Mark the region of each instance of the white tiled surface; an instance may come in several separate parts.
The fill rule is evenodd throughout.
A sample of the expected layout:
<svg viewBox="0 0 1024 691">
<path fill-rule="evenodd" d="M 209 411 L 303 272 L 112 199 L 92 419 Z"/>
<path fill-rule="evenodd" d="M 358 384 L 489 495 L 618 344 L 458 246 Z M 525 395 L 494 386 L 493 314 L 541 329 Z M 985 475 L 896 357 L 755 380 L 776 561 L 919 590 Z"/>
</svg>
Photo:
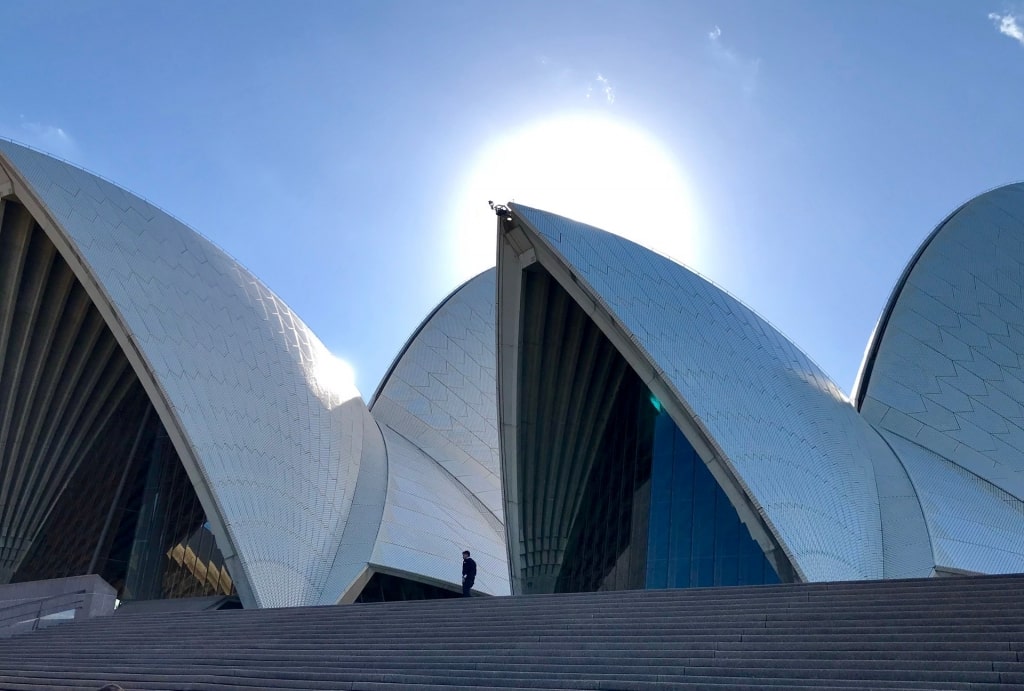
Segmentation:
<svg viewBox="0 0 1024 691">
<path fill-rule="evenodd" d="M 1024 573 L 1024 503 L 956 464 L 895 434 L 884 433 L 913 477 L 926 516 L 937 566 L 964 571 L 987 573 Z"/>
<path fill-rule="evenodd" d="M 358 478 L 350 511 L 346 519 L 340 545 L 318 604 L 327 605 L 336 604 L 352 590 L 356 596 L 363 585 L 357 580 L 369 563 L 377 538 L 386 498 L 388 477 L 387 454 L 382 433 L 376 421 L 370 416 L 364 416 L 362 452 Z"/>
<path fill-rule="evenodd" d="M 374 418 L 400 432 L 433 458 L 472 492 L 498 520 L 503 520 L 499 469 L 495 369 L 495 271 L 491 269 L 480 274 L 455 291 L 426 319 L 399 356 L 370 407 Z"/>
<path fill-rule="evenodd" d="M 930 482 L 931 499 L 925 503 L 931 525 L 940 522 L 945 532 L 933 537 L 947 567 L 998 573 L 1024 558 L 1021 540 L 1004 542 L 1004 550 L 1013 550 L 1013 556 L 999 551 L 991 536 L 1007 530 L 1018 537 L 1024 536 L 1024 517 L 1002 507 L 985 507 L 1001 489 L 1019 504 L 1024 492 L 1024 185 L 1016 184 L 985 193 L 958 210 L 937 230 L 908 274 L 905 285 L 895 299 L 886 329 L 875 337 L 880 339 L 874 367 L 867 381 L 862 414 L 874 424 L 934 452 L 935 456 L 919 453 L 903 459 L 917 486 Z M 963 502 L 935 498 L 970 493 L 979 504 L 970 508 Z M 937 541 L 952 533 L 956 533 L 955 548 L 946 549 Z M 955 531 L 949 523 L 960 521 Z"/>
<path fill-rule="evenodd" d="M 384 436 L 325 348 L 279 298 L 218 248 L 151 205 L 96 177 L 0 139 L 0 152 L 14 164 L 55 219 L 110 302 L 164 394 L 175 423 L 184 433 L 212 502 L 210 519 L 221 523 L 260 606 L 280 606 L 332 601 L 365 563 L 458 584 L 461 549 L 471 548 L 481 568 L 477 589 L 497 594 L 509 592 L 498 465 L 494 373 L 494 272 L 485 272 L 454 293 L 419 329 L 383 384 L 373 410 Z M 527 207 L 516 207 L 569 264 L 667 380 L 730 465 L 802 575 L 809 580 L 914 576 L 938 566 L 989 572 L 1023 570 L 1024 412 L 1024 188 L 1018 184 L 983 195 L 956 214 L 930 243 L 894 307 L 868 387 L 863 413 L 886 433 L 909 473 L 827 377 L 790 342 L 738 301 L 681 266 L 620 238 Z"/>
<path fill-rule="evenodd" d="M 628 335 L 660 370 L 710 439 L 714 441 L 803 577 L 811 581 L 927 575 L 932 565 L 925 549 L 905 553 L 884 546 L 881 516 L 904 522 L 892 537 L 895 546 L 925 540 L 924 522 L 915 500 L 907 501 L 908 483 L 895 458 L 824 373 L 783 336 L 744 305 L 695 274 L 665 258 L 617 236 L 540 211 L 514 205 L 556 253 L 562 256 L 588 289 L 611 312 Z"/>
<path fill-rule="evenodd" d="M 122 189 L 57 160 L 1 140 L 0 150 L 22 175 L 51 214 L 109 300 L 163 392 L 174 419 L 163 421 L 181 428 L 200 466 L 190 471 L 201 476 L 216 506 L 205 505 L 210 519 L 225 530 L 240 561 L 258 606 L 306 605 L 318 600 L 337 551 L 359 468 L 363 430 L 368 412 L 350 381 L 345 381 L 327 350 L 277 296 L 223 252 L 179 222 Z"/>
<path fill-rule="evenodd" d="M 883 534 L 883 552 L 884 574 L 886 578 L 921 577 L 929 575 L 934 565 L 934 557 L 921 500 L 903 464 L 898 462 L 880 433 L 867 435 L 868 451 L 874 465 L 879 498 L 880 515 Z"/>
<path fill-rule="evenodd" d="M 464 486 L 422 450 L 391 428 L 382 425 L 388 456 L 388 475 L 387 498 L 372 560 L 372 565 L 423 575 L 461 588 L 461 551 L 469 548 L 478 566 L 478 574 L 474 589 L 492 595 L 509 595 L 509 576 L 503 528 L 492 520 L 488 520 L 481 504 Z"/>
<path fill-rule="evenodd" d="M 461 587 L 461 550 L 470 549 L 479 566 L 475 589 L 492 594 L 509 594 L 499 470 L 495 370 L 495 273 L 492 268 L 459 287 L 429 315 L 399 355 L 371 404 L 371 413 L 382 426 L 388 449 L 387 499 L 373 560 L 374 565 L 423 575 Z"/>
</svg>

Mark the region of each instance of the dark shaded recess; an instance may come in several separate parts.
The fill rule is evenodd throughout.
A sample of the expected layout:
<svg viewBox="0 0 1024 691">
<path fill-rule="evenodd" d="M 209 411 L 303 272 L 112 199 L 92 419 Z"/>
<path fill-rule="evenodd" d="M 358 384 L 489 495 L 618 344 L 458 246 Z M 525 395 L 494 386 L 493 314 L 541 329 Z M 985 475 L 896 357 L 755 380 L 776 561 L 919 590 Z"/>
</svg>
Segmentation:
<svg viewBox="0 0 1024 691">
<path fill-rule="evenodd" d="M 651 466 L 651 446 L 655 411 L 649 400 L 649 392 L 632 370 L 627 371 L 618 390 L 610 420 L 603 432 L 602 439 L 576 518 L 555 592 L 640 589 L 645 586 Z"/>
<path fill-rule="evenodd" d="M 111 418 L 128 394 L 136 378 L 108 328 L 56 248 L 20 203 L 5 199 L 0 230 L 0 478 L 0 581 L 7 582 L 18 568 L 63 489 L 109 425 Z"/>
<path fill-rule="evenodd" d="M 17 582 L 86 574 L 97 548 L 104 555 L 108 555 L 119 531 L 110 530 L 105 545 L 98 545 L 104 523 L 111 509 L 117 487 L 129 460 L 129 453 L 148 401 L 137 379 L 130 383 L 131 391 L 101 434 L 60 495 L 31 549 L 11 581 Z M 120 591 L 123 587 L 123 570 L 111 572 L 98 561 L 97 572 Z M 124 504 L 114 508 L 112 525 L 119 527 L 124 516 Z M 139 475 L 137 466 L 134 475 Z"/>
<path fill-rule="evenodd" d="M 149 401 L 137 378 L 132 389 L 66 487 L 24 563 L 14 577 L 14 582 L 85 574 L 95 558 L 95 571 L 118 589 L 120 599 L 153 599 L 235 593 L 224 567 L 224 561 L 207 526 L 202 507 L 164 429 L 155 415 L 145 416 Z M 102 545 L 99 541 L 109 516 L 110 525 Z M 119 498 L 116 492 L 123 474 L 126 479 Z M 138 435 L 140 440 L 134 456 L 129 455 Z M 175 549 L 180 561 L 173 559 Z"/>
<path fill-rule="evenodd" d="M 457 592 L 436 586 L 389 574 L 377 572 L 370 579 L 355 601 L 360 603 L 373 602 L 381 602 L 456 598 L 461 597 L 461 592 Z"/>
<path fill-rule="evenodd" d="M 139 380 L 108 326 L 69 266 L 24 206 L 10 198 L 0 202 L 0 535 L 0 583 L 98 573 L 118 588 L 122 599 L 191 596 L 234 592 L 195 492 Z"/>
<path fill-rule="evenodd" d="M 518 399 L 518 460 L 523 592 L 552 592 L 585 492 L 585 483 L 593 467 L 627 367 L 625 362 L 586 314 L 545 270 L 536 265 L 524 271 Z"/>
</svg>

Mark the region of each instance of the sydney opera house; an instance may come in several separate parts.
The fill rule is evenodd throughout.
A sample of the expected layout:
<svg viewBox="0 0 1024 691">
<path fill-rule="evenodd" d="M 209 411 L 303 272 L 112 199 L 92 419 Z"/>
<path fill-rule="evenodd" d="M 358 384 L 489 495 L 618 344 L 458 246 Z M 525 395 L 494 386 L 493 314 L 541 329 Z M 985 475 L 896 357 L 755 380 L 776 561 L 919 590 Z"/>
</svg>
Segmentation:
<svg viewBox="0 0 1024 691">
<path fill-rule="evenodd" d="M 897 281 L 869 343 L 855 389 L 847 396 L 797 347 L 751 309 L 686 268 L 618 236 L 526 206 L 497 207 L 498 265 L 454 290 L 411 335 L 368 403 L 339 372 L 332 354 L 276 294 L 224 252 L 169 215 L 113 184 L 45 155 L 0 139 L 0 584 L 99 573 L 126 601 L 235 593 L 246 608 L 458 595 L 459 553 L 469 546 L 478 564 L 477 593 L 492 595 L 1024 572 L 1024 184 L 995 189 L 958 208 L 929 235 Z"/>
</svg>

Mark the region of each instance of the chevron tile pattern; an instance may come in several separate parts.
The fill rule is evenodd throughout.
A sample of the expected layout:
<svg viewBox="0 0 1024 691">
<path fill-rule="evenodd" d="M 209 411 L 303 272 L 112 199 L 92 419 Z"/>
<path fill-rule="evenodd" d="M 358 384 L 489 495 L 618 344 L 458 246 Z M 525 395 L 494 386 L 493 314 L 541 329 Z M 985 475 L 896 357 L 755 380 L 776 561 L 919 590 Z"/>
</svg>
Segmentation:
<svg viewBox="0 0 1024 691">
<path fill-rule="evenodd" d="M 899 440 L 893 442 L 920 492 L 936 544 L 936 565 L 952 569 L 987 572 L 1024 569 L 1024 388 L 1024 185 L 1018 183 L 992 191 L 967 202 L 936 229 L 907 269 L 888 306 L 872 345 L 875 357 L 862 377 L 863 401 L 860 409 L 865 418 Z"/>
<path fill-rule="evenodd" d="M 905 502 L 909 485 L 897 458 L 827 376 L 783 335 L 742 303 L 698 275 L 660 255 L 609 233 L 519 204 L 512 208 L 529 225 L 528 231 L 566 263 L 591 298 L 609 312 L 621 330 L 670 385 L 681 407 L 716 446 L 719 458 L 731 468 L 743 491 L 754 503 L 761 519 L 782 545 L 801 578 L 811 581 L 926 576 L 932 567 L 924 519 L 913 495 Z M 900 520 L 886 526 L 891 532 L 884 536 L 880 517 L 896 513 Z M 885 539 L 893 539 L 901 549 L 886 549 Z"/>
<path fill-rule="evenodd" d="M 55 224 L 48 228 L 81 263 L 87 281 L 112 313 L 115 334 L 124 349 L 136 352 L 163 400 L 164 425 L 188 446 L 178 451 L 193 477 L 213 527 L 227 542 L 225 553 L 237 555 L 235 581 L 250 605 L 279 606 L 308 603 L 319 598 L 338 547 L 344 519 L 350 507 L 361 452 L 362 418 L 369 414 L 351 383 L 338 376 L 330 353 L 288 307 L 256 278 L 211 243 L 159 209 L 108 182 L 59 161 L 2 140 L 0 152 L 29 188 Z"/>
</svg>

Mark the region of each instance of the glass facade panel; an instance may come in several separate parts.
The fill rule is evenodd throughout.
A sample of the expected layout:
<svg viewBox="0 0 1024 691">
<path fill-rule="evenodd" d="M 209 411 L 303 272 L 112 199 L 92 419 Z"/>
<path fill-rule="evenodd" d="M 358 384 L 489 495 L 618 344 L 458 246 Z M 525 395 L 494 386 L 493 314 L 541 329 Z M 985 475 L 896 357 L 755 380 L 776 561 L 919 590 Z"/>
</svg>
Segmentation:
<svg viewBox="0 0 1024 691">
<path fill-rule="evenodd" d="M 646 580 L 646 588 L 726 586 L 777 583 L 779 578 L 756 542 L 752 538 L 725 494 L 703 462 L 667 413 L 657 405 L 653 436 L 653 456 L 651 460 L 651 493 Z"/>
<path fill-rule="evenodd" d="M 117 589 L 119 598 L 125 601 L 236 593 L 198 498 L 162 424 L 153 412 L 138 380 L 129 394 L 63 492 L 40 535 L 11 581 L 16 582 L 97 573 Z"/>
<path fill-rule="evenodd" d="M 688 441 L 640 380 L 631 371 L 619 389 L 611 417 L 602 437 L 600 453 L 588 481 L 555 592 L 724 586 L 777 583 L 778 577 L 756 542 L 752 539 L 726 495 Z"/>
<path fill-rule="evenodd" d="M 535 265 L 524 271 L 523 314 L 537 315 L 522 324 L 517 444 L 523 559 L 521 573 L 524 592 L 574 592 L 651 588 L 674 588 L 778 582 L 778 578 L 713 476 L 661 404 L 616 348 L 565 290 L 545 270 Z"/>
</svg>

